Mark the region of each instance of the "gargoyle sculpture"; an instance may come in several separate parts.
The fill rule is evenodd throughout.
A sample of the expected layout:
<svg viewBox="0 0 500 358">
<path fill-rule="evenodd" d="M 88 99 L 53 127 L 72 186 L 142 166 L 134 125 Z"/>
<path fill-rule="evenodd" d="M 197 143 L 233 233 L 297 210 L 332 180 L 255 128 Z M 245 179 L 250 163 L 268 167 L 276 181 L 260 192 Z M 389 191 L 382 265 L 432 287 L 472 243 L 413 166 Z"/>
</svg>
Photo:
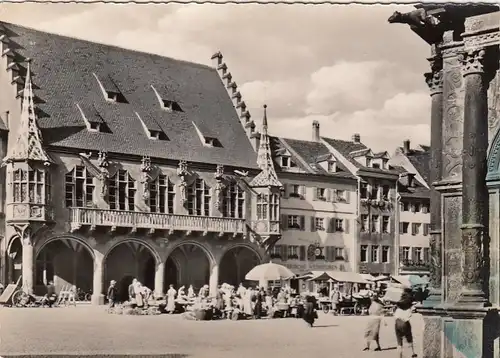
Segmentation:
<svg viewBox="0 0 500 358">
<path fill-rule="evenodd" d="M 185 204 L 187 200 L 187 194 L 186 196 L 187 188 L 187 177 L 189 174 L 188 166 L 186 161 L 180 161 L 179 164 L 177 171 L 177 174 L 180 178 L 179 188 L 180 190 L 180 199 L 181 205 Z"/>
<path fill-rule="evenodd" d="M 216 209 L 219 209 L 222 205 L 224 194 L 225 185 L 224 180 L 224 167 L 221 165 L 217 165 L 216 172 L 214 175 L 215 181 L 216 179 L 215 191 L 215 195 L 216 199 L 215 203 Z"/>
<path fill-rule="evenodd" d="M 424 27 L 428 25 L 434 25 L 427 13 L 425 9 L 417 9 L 407 13 L 403 13 L 396 11 L 388 18 L 388 23 L 398 23 L 407 24 L 411 26 L 420 27 Z"/>
<path fill-rule="evenodd" d="M 109 161 L 107 155 L 107 153 L 103 151 L 99 151 L 98 156 L 98 167 L 100 171 L 100 179 L 102 183 L 101 197 L 104 198 L 107 196 L 109 187 L 109 182 L 108 184 L 109 178 Z"/>
<path fill-rule="evenodd" d="M 150 157 L 146 156 L 145 155 L 142 159 L 141 164 L 141 178 L 140 180 L 143 185 L 143 198 L 145 201 L 149 200 L 150 196 L 150 184 L 152 180 L 152 176 L 150 174 L 153 168 L 152 167 L 151 161 Z"/>
</svg>

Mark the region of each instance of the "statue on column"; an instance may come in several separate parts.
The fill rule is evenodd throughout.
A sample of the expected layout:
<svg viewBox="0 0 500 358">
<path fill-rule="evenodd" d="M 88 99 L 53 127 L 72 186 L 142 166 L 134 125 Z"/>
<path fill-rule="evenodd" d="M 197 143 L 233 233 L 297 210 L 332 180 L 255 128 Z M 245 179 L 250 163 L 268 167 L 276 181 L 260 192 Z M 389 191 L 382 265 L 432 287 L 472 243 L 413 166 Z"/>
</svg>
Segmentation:
<svg viewBox="0 0 500 358">
<path fill-rule="evenodd" d="M 226 187 L 223 180 L 224 178 L 224 167 L 221 165 L 217 165 L 216 173 L 215 173 L 214 177 L 216 181 L 215 190 L 215 205 L 216 209 L 218 209 L 222 206 L 223 202 L 224 194 L 224 190 Z"/>
<path fill-rule="evenodd" d="M 99 151 L 98 156 L 98 167 L 100 171 L 100 175 L 99 179 L 101 180 L 102 184 L 101 192 L 101 196 L 103 199 L 107 196 L 109 183 L 108 184 L 109 176 L 109 161 L 107 155 L 107 153 L 103 151 Z"/>
<path fill-rule="evenodd" d="M 187 177 L 189 174 L 188 166 L 186 161 L 180 161 L 177 170 L 177 174 L 180 178 L 180 183 L 178 184 L 180 191 L 180 200 L 181 206 L 185 204 L 187 200 Z"/>
<path fill-rule="evenodd" d="M 141 176 L 140 180 L 143 185 L 143 194 L 142 194 L 144 201 L 148 201 L 150 197 L 150 184 L 152 180 L 151 172 L 152 170 L 152 166 L 150 157 L 146 156 L 145 155 L 142 159 L 141 164 Z"/>
</svg>

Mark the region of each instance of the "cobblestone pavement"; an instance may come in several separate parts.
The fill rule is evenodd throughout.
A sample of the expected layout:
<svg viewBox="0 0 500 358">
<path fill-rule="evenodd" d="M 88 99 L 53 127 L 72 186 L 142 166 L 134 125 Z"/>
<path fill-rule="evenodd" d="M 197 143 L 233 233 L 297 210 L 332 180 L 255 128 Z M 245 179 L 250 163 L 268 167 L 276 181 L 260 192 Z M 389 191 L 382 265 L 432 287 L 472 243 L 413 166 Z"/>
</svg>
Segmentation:
<svg viewBox="0 0 500 358">
<path fill-rule="evenodd" d="M 326 356 L 340 358 L 365 357 L 369 358 L 376 357 L 392 358 L 397 356 L 392 318 L 386 318 L 387 326 L 381 325 L 381 344 L 385 350 L 381 352 L 362 352 L 363 344 L 363 331 L 368 317 L 331 316 L 321 313 L 314 328 L 310 328 L 300 319 L 251 320 L 245 321 L 214 321 L 200 322 L 183 320 L 180 315 L 140 316 L 128 316 L 108 314 L 103 307 L 80 306 L 69 308 L 0 308 L 0 355 L 56 354 L 91 355 L 120 354 L 156 354 L 166 356 L 170 354 L 179 354 L 191 357 L 243 358 L 266 357 L 319 357 Z M 415 315 L 412 320 L 417 352 L 419 353 L 422 334 L 422 324 L 420 315 Z"/>
</svg>

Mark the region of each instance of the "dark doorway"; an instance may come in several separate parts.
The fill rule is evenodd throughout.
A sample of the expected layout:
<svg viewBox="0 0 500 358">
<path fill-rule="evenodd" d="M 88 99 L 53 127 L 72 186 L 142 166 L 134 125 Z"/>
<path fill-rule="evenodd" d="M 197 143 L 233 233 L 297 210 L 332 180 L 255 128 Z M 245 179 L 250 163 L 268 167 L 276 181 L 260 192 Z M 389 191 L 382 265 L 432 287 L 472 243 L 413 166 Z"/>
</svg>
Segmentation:
<svg viewBox="0 0 500 358">
<path fill-rule="evenodd" d="M 122 302 L 128 301 L 129 297 L 128 292 L 128 288 L 131 283 L 132 283 L 134 277 L 126 275 L 128 276 L 125 276 L 119 281 L 118 286 L 118 299 L 121 303 Z"/>
<path fill-rule="evenodd" d="M 146 261 L 144 273 L 144 281 L 142 284 L 152 290 L 156 289 L 155 288 L 154 285 L 156 270 L 156 262 L 154 258 L 152 257 L 148 257 L 150 258 Z"/>
<path fill-rule="evenodd" d="M 176 265 L 174 261 L 171 257 L 169 257 L 166 262 L 165 267 L 165 293 L 171 283 L 174 287 L 178 288 L 178 270 Z"/>
</svg>

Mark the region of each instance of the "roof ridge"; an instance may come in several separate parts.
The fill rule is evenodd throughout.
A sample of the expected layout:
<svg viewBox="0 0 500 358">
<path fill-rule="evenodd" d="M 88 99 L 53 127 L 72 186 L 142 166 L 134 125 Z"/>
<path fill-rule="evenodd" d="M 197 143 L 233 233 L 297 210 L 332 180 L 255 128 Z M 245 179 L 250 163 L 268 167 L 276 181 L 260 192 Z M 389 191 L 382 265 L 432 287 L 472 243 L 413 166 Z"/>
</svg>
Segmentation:
<svg viewBox="0 0 500 358">
<path fill-rule="evenodd" d="M 85 39 L 74 36 L 65 35 L 47 31 L 42 30 L 27 26 L 4 21 L 0 21 L 0 25 L 18 27 L 24 29 L 41 33 L 43 33 L 62 38 L 69 39 L 92 44 L 96 44 L 108 47 L 133 53 L 141 54 L 151 56 L 167 59 L 181 63 L 193 65 L 198 67 L 216 71 L 212 66 L 203 64 L 161 55 L 156 53 L 147 52 L 123 47 L 115 45 L 92 40 Z"/>
</svg>

